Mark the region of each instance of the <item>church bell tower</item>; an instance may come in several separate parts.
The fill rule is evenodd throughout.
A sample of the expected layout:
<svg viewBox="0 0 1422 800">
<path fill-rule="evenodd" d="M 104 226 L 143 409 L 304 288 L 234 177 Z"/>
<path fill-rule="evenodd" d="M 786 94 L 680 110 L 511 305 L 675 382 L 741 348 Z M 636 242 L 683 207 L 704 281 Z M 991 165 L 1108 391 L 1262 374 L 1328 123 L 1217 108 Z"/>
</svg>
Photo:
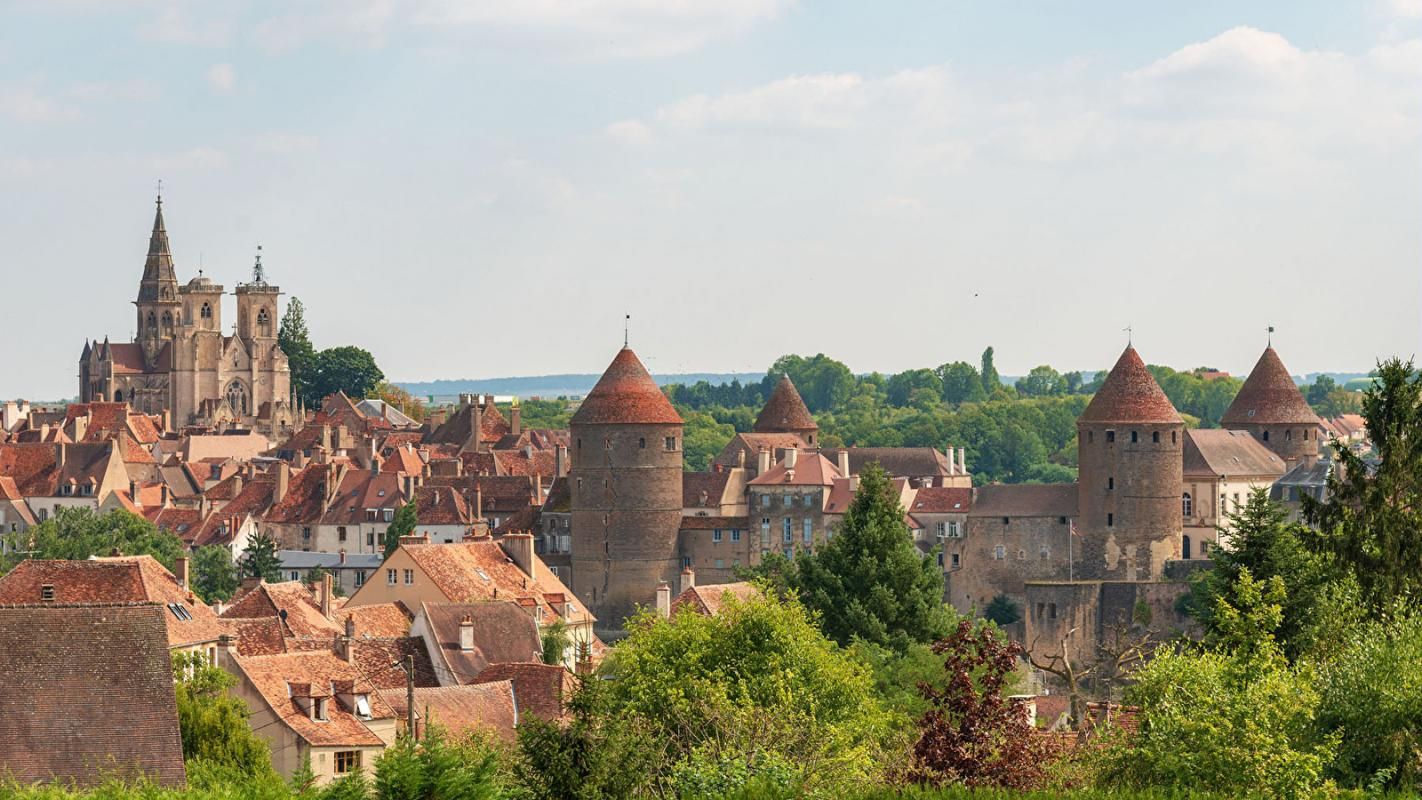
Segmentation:
<svg viewBox="0 0 1422 800">
<path fill-rule="evenodd" d="M 139 292 L 135 305 L 137 310 L 137 342 L 141 345 L 146 366 L 154 367 L 164 346 L 173 339 L 182 323 L 182 306 L 179 296 L 179 288 L 164 222 L 161 193 L 156 200 L 157 209 Z"/>
</svg>

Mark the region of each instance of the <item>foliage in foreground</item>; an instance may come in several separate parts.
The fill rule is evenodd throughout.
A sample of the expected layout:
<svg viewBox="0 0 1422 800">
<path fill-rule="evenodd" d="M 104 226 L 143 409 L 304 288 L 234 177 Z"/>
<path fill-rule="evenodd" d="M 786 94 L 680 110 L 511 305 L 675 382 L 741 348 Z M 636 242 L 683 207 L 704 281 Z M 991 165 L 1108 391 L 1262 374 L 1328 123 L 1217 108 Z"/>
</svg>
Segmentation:
<svg viewBox="0 0 1422 800">
<path fill-rule="evenodd" d="M 180 539 L 145 519 L 120 508 L 101 515 L 88 507 L 59 508 L 49 519 L 26 530 L 8 533 L 3 536 L 4 555 L 0 557 L 0 572 L 7 571 L 23 558 L 81 560 L 96 556 L 110 556 L 116 551 L 126 555 L 151 555 L 167 568 L 172 570 L 176 558 L 184 554 L 186 549 Z"/>
</svg>

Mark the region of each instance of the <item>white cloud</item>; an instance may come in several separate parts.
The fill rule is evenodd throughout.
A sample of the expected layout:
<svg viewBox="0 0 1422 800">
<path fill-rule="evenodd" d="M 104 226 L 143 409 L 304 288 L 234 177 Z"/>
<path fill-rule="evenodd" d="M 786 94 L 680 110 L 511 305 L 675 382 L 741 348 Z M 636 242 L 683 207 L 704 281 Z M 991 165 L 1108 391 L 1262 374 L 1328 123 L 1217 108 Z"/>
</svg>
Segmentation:
<svg viewBox="0 0 1422 800">
<path fill-rule="evenodd" d="M 260 152 L 276 155 L 288 155 L 313 151 L 319 145 L 319 139 L 315 136 L 288 132 L 272 131 L 256 135 L 251 141 L 252 148 Z"/>
<path fill-rule="evenodd" d="M 32 87 L 22 86 L 0 86 L 0 115 L 25 123 L 51 123 L 72 121 L 81 118 L 82 114 L 76 107 L 60 101 Z"/>
<path fill-rule="evenodd" d="M 650 128 L 642 122 L 635 120 L 622 120 L 608 125 L 605 129 L 605 134 L 615 141 L 628 146 L 640 146 L 650 143 L 652 136 Z"/>
<path fill-rule="evenodd" d="M 1422 19 L 1422 0 L 1384 0 L 1383 5 L 1385 12 L 1394 17 L 1411 20 Z"/>
<path fill-rule="evenodd" d="M 229 156 L 224 150 L 210 146 L 198 146 L 184 150 L 168 153 L 154 154 L 142 158 L 141 163 L 149 169 L 180 172 L 191 171 L 199 171 L 224 167 L 229 163 Z"/>
<path fill-rule="evenodd" d="M 237 78 L 234 67 L 228 63 L 218 63 L 213 65 L 207 70 L 206 79 L 211 89 L 216 92 L 223 94 L 231 92 L 235 86 Z"/>
<path fill-rule="evenodd" d="M 191 15 L 192 6 L 182 3 L 168 3 L 158 12 L 157 16 L 140 27 L 138 35 L 149 41 L 172 44 L 207 47 L 219 47 L 230 43 L 235 26 L 231 19 L 221 17 L 212 19 L 196 20 Z M 206 8 L 210 9 L 219 7 L 215 5 Z"/>
</svg>

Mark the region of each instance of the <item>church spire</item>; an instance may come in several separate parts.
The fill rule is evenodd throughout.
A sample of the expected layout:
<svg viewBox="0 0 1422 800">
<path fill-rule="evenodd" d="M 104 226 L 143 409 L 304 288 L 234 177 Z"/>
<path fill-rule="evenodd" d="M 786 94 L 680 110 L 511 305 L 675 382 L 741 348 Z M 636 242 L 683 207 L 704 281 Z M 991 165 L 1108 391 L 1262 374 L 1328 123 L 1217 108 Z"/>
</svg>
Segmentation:
<svg viewBox="0 0 1422 800">
<path fill-rule="evenodd" d="M 138 301 L 175 300 L 177 281 L 163 215 L 163 200 L 160 192 L 156 200 L 156 211 Z M 163 283 L 168 283 L 173 292 L 164 297 L 161 291 Z"/>
</svg>

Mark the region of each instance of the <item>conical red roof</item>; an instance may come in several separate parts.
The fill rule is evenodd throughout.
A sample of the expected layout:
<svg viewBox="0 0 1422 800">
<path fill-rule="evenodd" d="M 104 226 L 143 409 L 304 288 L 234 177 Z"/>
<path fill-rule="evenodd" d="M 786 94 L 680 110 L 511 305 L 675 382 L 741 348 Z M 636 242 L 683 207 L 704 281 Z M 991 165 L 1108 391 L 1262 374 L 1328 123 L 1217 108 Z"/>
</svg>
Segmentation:
<svg viewBox="0 0 1422 800">
<path fill-rule="evenodd" d="M 818 430 L 817 424 L 788 375 L 782 375 L 766 404 L 758 416 L 752 430 L 758 433 L 773 433 Z"/>
<path fill-rule="evenodd" d="M 683 424 L 682 419 L 632 350 L 624 346 L 571 418 L 571 424 Z"/>
<path fill-rule="evenodd" d="M 1304 398 L 1274 349 L 1270 347 L 1264 351 L 1229 408 L 1222 417 L 1222 424 L 1319 424 L 1319 419 Z"/>
<path fill-rule="evenodd" d="M 1128 346 L 1078 420 L 1090 422 L 1182 423 L 1182 419 L 1171 402 L 1159 386 L 1134 348 Z"/>
</svg>

